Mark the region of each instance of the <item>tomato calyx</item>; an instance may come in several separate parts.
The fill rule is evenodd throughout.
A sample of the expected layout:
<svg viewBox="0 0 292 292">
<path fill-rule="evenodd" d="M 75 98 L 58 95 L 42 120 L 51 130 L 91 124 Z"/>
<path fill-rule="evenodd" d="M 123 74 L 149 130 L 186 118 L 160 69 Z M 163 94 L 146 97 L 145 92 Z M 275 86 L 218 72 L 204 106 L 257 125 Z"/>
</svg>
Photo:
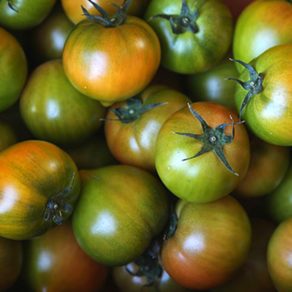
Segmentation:
<svg viewBox="0 0 292 292">
<path fill-rule="evenodd" d="M 90 0 L 88 0 L 101 15 L 101 16 L 97 15 L 94 15 L 90 14 L 82 5 L 81 7 L 85 16 L 90 20 L 95 22 L 98 24 L 102 25 L 106 28 L 111 28 L 116 27 L 123 24 L 126 21 L 127 17 L 126 13 L 130 5 L 132 0 L 124 0 L 123 4 L 119 7 L 119 6 L 113 3 L 111 3 L 115 8 L 117 10 L 117 14 L 116 14 L 112 16 L 107 13 L 104 9 L 95 3 Z"/>
<path fill-rule="evenodd" d="M 163 240 L 167 240 L 174 235 L 175 232 L 177 228 L 178 222 L 178 220 L 175 213 L 171 213 L 169 218 L 169 222 L 167 227 L 164 233 Z"/>
<path fill-rule="evenodd" d="M 124 108 L 119 108 L 111 109 L 110 111 L 114 113 L 117 117 L 117 119 L 102 119 L 100 120 L 107 121 L 119 121 L 122 123 L 126 124 L 131 123 L 138 119 L 143 113 L 152 109 L 155 107 L 162 105 L 167 104 L 167 102 L 143 105 L 140 99 L 136 97 L 132 97 L 126 101 L 128 107 Z"/>
<path fill-rule="evenodd" d="M 248 71 L 250 76 L 250 80 L 243 82 L 237 79 L 233 78 L 228 78 L 225 80 L 231 80 L 236 82 L 240 84 L 244 89 L 248 91 L 248 92 L 243 101 L 240 110 L 240 112 L 239 117 L 241 121 L 241 118 L 243 110 L 249 101 L 256 95 L 262 92 L 263 88 L 262 84 L 263 82 L 264 77 L 263 73 L 257 73 L 255 69 L 251 66 L 250 65 L 239 60 L 235 60 L 230 58 L 231 61 L 236 62 L 240 64 L 245 67 Z"/>
<path fill-rule="evenodd" d="M 239 174 L 235 172 L 229 164 L 224 152 L 223 146 L 233 141 L 235 131 L 234 126 L 240 124 L 244 123 L 244 121 L 239 122 L 235 123 L 231 115 L 230 118 L 233 123 L 226 123 L 218 125 L 216 128 L 212 129 L 198 113 L 193 110 L 190 104 L 188 104 L 189 109 L 195 118 L 199 121 L 201 125 L 203 130 L 203 134 L 181 133 L 177 132 L 173 132 L 173 133 L 196 139 L 196 140 L 200 141 L 203 145 L 200 151 L 195 155 L 191 157 L 183 159 L 182 161 L 190 160 L 208 152 L 213 151 L 216 155 L 226 167 L 227 169 L 237 176 L 239 176 Z M 224 133 L 227 126 L 232 125 L 232 135 L 227 135 Z"/>
<path fill-rule="evenodd" d="M 150 287 L 155 286 L 157 291 L 159 282 L 158 282 L 162 275 L 163 270 L 162 267 L 159 262 L 159 257 L 160 247 L 158 241 L 155 241 L 152 248 L 148 248 L 142 255 L 137 258 L 134 262 L 138 267 L 138 271 L 134 273 L 129 270 L 128 266 L 125 266 L 126 271 L 131 275 L 134 276 L 142 277 L 146 277 L 148 284 L 144 285 L 141 290 L 146 287 Z"/>
<path fill-rule="evenodd" d="M 11 2 L 11 0 L 6 0 L 8 4 L 9 8 L 17 13 L 19 13 L 19 11 L 15 9 Z M 0 0 L 1 3 L 2 0 Z"/>
<path fill-rule="evenodd" d="M 65 188 L 65 189 L 55 196 L 50 198 L 47 202 L 45 211 L 43 216 L 44 220 L 48 222 L 51 220 L 57 225 L 62 225 L 64 221 L 62 210 L 66 213 L 70 213 L 72 212 L 72 208 L 70 204 L 65 201 L 66 197 L 67 194 L 72 190 L 74 183 L 75 177 L 75 173 L 73 173 L 72 181 L 69 187 Z"/>
<path fill-rule="evenodd" d="M 181 34 L 187 32 L 191 32 L 195 35 L 199 30 L 198 26 L 197 26 L 196 22 L 199 16 L 197 5 L 195 10 L 194 11 L 190 11 L 189 7 L 187 5 L 185 0 L 182 0 L 182 6 L 181 10 L 180 15 L 173 15 L 159 14 L 154 16 L 149 19 L 149 21 L 153 19 L 154 18 L 161 18 L 165 19 L 169 21 L 172 29 L 173 34 Z"/>
</svg>

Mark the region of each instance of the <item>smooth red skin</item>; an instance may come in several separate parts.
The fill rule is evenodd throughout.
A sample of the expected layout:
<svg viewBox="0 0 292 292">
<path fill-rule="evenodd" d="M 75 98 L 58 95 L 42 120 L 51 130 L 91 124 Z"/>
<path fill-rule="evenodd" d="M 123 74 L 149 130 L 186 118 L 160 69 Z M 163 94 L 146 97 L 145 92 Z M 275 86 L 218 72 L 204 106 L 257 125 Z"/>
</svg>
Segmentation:
<svg viewBox="0 0 292 292">
<path fill-rule="evenodd" d="M 25 54 L 22 48 L 16 38 L 4 29 L 0 27 L 0 68 L 0 112 L 6 110 L 14 104 L 18 99 L 25 84 L 27 76 L 27 62 Z M 1 2 L 6 3 L 6 0 Z"/>
<path fill-rule="evenodd" d="M 290 149 L 287 147 L 283 147 L 269 144 L 255 137 L 251 140 L 251 159 L 248 171 L 244 179 L 237 187 L 233 193 L 237 196 L 249 198 L 257 197 L 265 195 L 275 190 L 281 183 L 284 177 L 287 172 L 289 166 L 290 156 Z"/>
<path fill-rule="evenodd" d="M 139 93 L 150 83 L 156 72 L 160 64 L 161 54 L 160 44 L 158 38 L 153 30 L 145 21 L 133 16 L 128 16 L 126 21 L 121 25 L 114 28 L 106 28 L 101 25 L 89 20 L 85 20 L 79 23 L 73 30 L 67 39 L 63 53 L 63 62 L 66 75 L 75 88 L 87 96 L 98 100 L 105 106 L 109 106 L 116 102 L 125 100 Z"/>
<path fill-rule="evenodd" d="M 22 259 L 23 255 L 21 242 L 17 241 L 10 240 L 0 237 L 0 292 L 7 291 L 16 281 L 20 273 L 22 265 Z"/>
<path fill-rule="evenodd" d="M 267 258 L 269 271 L 274 284 L 278 291 L 279 292 L 292 292 L 292 260 L 291 262 L 292 254 L 292 216 L 279 225 L 273 234 L 270 240 L 268 247 L 268 251 Z"/>
<path fill-rule="evenodd" d="M 58 147 L 53 144 L 42 141 L 24 141 L 13 145 L 0 153 L 0 224 L 0 236 L 10 239 L 19 240 L 23 240 L 30 239 L 45 233 L 54 225 L 52 218 L 48 221 L 44 221 L 44 213 L 49 199 L 57 195 L 72 184 L 73 173 L 74 175 L 74 182 L 72 188 L 66 195 L 64 199 L 73 209 L 78 197 L 80 190 L 80 180 L 78 171 L 74 162 L 67 154 Z M 70 216 L 72 212 L 63 213 L 63 219 L 65 220 Z"/>
<path fill-rule="evenodd" d="M 248 254 L 251 241 L 251 226 L 247 214 L 241 206 L 233 197 L 228 196 L 213 202 L 205 204 L 189 203 L 185 201 L 179 201 L 176 207 L 176 213 L 178 220 L 178 225 L 174 235 L 165 242 L 162 251 L 162 260 L 164 268 L 173 279 L 178 283 L 190 289 L 205 290 L 219 286 L 231 279 L 234 274 L 243 264 Z"/>
<path fill-rule="evenodd" d="M 227 195 L 233 191 L 244 177 L 247 171 L 250 159 L 250 151 L 248 134 L 243 124 L 235 125 L 235 133 L 234 140 L 223 147 L 225 155 L 230 165 L 240 175 L 237 176 L 228 170 L 224 164 L 218 158 L 213 151 L 204 154 L 198 157 L 185 161 L 181 160 L 194 156 L 202 147 L 202 143 L 194 139 L 175 134 L 172 132 L 202 134 L 202 128 L 199 122 L 191 113 L 187 106 L 172 115 L 163 125 L 158 136 L 155 151 L 155 163 L 157 171 L 162 181 L 165 185 L 173 194 L 182 199 L 192 202 L 203 203 L 210 202 Z M 228 109 L 218 104 L 209 102 L 199 102 L 191 104 L 192 108 L 202 116 L 210 127 L 214 128 L 223 123 L 231 123 L 230 114 L 237 123 L 239 118 Z M 225 134 L 232 135 L 232 126 L 226 128 Z"/>
<path fill-rule="evenodd" d="M 162 86 L 150 86 L 139 95 L 143 104 L 143 105 L 167 102 L 167 104 L 159 106 L 143 113 L 138 119 L 131 123 L 125 124 L 119 121 L 105 121 L 105 133 L 108 146 L 114 157 L 123 164 L 132 165 L 144 169 L 153 173 L 156 171 L 154 158 L 156 139 L 161 128 L 165 121 L 174 113 L 187 105 L 187 103 L 191 100 L 183 94 L 175 90 Z M 127 107 L 127 101 L 115 103 L 110 109 Z M 116 115 L 109 110 L 106 119 L 117 119 Z"/>
<path fill-rule="evenodd" d="M 232 279 L 222 286 L 221 286 L 209 292 L 276 292 L 275 288 L 270 277 L 267 264 L 267 249 L 270 238 L 277 226 L 267 220 L 261 219 L 251 219 L 252 231 L 252 237 L 251 248 L 248 256 L 243 266 L 236 274 Z"/>
<path fill-rule="evenodd" d="M 224 0 L 222 1 L 226 3 L 229 8 L 233 17 L 234 21 L 236 21 L 239 16 L 244 9 L 252 2 L 255 0 Z"/>
<path fill-rule="evenodd" d="M 65 12 L 70 20 L 75 24 L 83 20 L 87 18 L 83 15 L 81 8 L 81 4 L 91 15 L 101 15 L 88 0 L 61 0 L 61 2 Z M 132 1 L 126 14 L 137 16 L 141 16 L 145 10 L 150 0 L 132 0 Z M 116 14 L 117 12 L 113 5 L 110 5 L 110 3 L 117 4 L 115 5 L 121 6 L 125 0 L 114 0 L 110 1 L 106 0 L 94 0 L 92 1 L 100 6 L 110 14 Z"/>
<path fill-rule="evenodd" d="M 39 292 L 45 291 L 48 292 L 97 292 L 101 290 L 105 283 L 108 275 L 109 269 L 93 260 L 85 254 L 78 244 L 74 236 L 70 220 L 68 220 L 62 225 L 52 229 L 44 235 L 33 240 L 26 242 L 24 248 L 25 257 L 23 271 L 23 277 L 32 291 Z"/>
</svg>

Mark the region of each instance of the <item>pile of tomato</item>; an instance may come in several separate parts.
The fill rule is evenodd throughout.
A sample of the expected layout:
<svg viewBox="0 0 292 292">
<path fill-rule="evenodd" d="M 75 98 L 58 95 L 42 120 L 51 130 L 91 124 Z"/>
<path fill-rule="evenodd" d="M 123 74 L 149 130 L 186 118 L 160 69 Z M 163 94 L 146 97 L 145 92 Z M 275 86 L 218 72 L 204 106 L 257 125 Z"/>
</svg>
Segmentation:
<svg viewBox="0 0 292 292">
<path fill-rule="evenodd" d="M 286 0 L 64 0 L 0 0 L 0 292 L 133 292 L 185 292 L 198 291 L 221 292 L 292 292 L 292 167 L 290 161 L 292 139 L 292 0 Z"/>
</svg>

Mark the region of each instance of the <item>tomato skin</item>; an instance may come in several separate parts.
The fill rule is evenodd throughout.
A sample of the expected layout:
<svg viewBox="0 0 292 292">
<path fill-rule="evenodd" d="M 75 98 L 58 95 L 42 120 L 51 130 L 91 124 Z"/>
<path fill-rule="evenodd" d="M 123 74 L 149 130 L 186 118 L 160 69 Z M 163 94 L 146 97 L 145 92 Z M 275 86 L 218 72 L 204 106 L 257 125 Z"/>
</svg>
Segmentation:
<svg viewBox="0 0 292 292">
<path fill-rule="evenodd" d="M 244 263 L 249 251 L 251 240 L 251 226 L 247 215 L 239 203 L 233 197 L 227 196 L 214 202 L 205 204 L 189 203 L 185 201 L 179 201 L 176 206 L 176 215 L 178 219 L 178 225 L 173 236 L 166 241 L 162 249 L 162 262 L 164 267 L 170 276 L 178 283 L 188 288 L 198 290 L 200 289 L 205 290 L 219 286 L 231 278 L 236 271 Z"/>
<path fill-rule="evenodd" d="M 124 265 L 132 261 L 140 255 L 148 246 L 153 237 L 163 230 L 168 218 L 168 199 L 163 185 L 154 177 L 145 171 L 134 167 L 122 165 L 116 165 L 88 171 L 82 170 L 80 174 L 82 182 L 82 188 L 80 198 L 73 215 L 73 228 L 76 239 L 83 250 L 92 258 L 99 262 L 109 266 L 117 266 Z"/>
<path fill-rule="evenodd" d="M 74 236 L 70 220 L 67 220 L 63 225 L 52 229 L 42 236 L 32 240 L 25 242 L 24 249 L 25 258 L 22 275 L 30 288 L 34 291 L 61 292 L 69 291 L 72 292 L 99 292 L 105 283 L 108 275 L 109 269 L 93 260 L 86 255 L 79 246 Z"/>
<path fill-rule="evenodd" d="M 99 129 L 102 125 L 100 118 L 104 118 L 106 110 L 98 101 L 90 99 L 83 95 L 72 86 L 65 75 L 61 60 L 53 60 L 45 63 L 38 67 L 32 74 L 21 96 L 20 103 L 21 113 L 24 121 L 29 129 L 37 138 L 59 144 L 66 144 L 77 143 L 87 138 Z"/>
<path fill-rule="evenodd" d="M 57 0 L 44 0 L 40 1 L 28 0 L 13 0 L 11 4 L 16 11 L 17 9 L 18 13 L 14 11 L 8 6 L 7 1 L 0 1 L 0 25 L 7 28 L 15 30 L 25 30 L 36 26 L 44 20 L 50 12 Z"/>
<path fill-rule="evenodd" d="M 31 31 L 30 36 L 32 56 L 31 57 L 39 64 L 49 60 L 57 59 L 61 59 L 62 57 L 64 45 L 67 38 L 74 26 L 61 9 L 58 5 L 52 12 L 41 24 Z"/>
<path fill-rule="evenodd" d="M 252 198 L 265 195 L 272 192 L 280 185 L 284 178 L 287 172 L 289 166 L 290 154 L 290 149 L 287 147 L 283 147 L 269 144 L 253 136 L 251 143 L 251 159 L 248 171 L 244 179 L 237 187 L 233 193 L 237 196 L 248 198 Z"/>
<path fill-rule="evenodd" d="M 266 51 L 250 63 L 253 68 L 259 73 L 263 73 L 263 88 L 262 92 L 254 96 L 247 104 L 243 110 L 242 115 L 242 119 L 246 121 L 246 124 L 255 135 L 268 143 L 281 146 L 292 146 L 292 135 L 291 131 L 292 121 L 292 78 L 291 74 L 292 58 L 292 45 L 280 45 L 272 48 Z M 248 92 L 238 84 L 236 88 L 235 101 L 237 111 L 239 112 L 243 101 Z M 248 70 L 244 70 L 239 78 L 243 82 L 249 80 Z"/>
<path fill-rule="evenodd" d="M 186 0 L 187 5 L 192 12 L 197 5 L 199 12 L 199 16 L 196 22 L 199 30 L 196 34 L 189 32 L 185 32 L 181 34 L 174 34 L 168 20 L 160 18 L 151 19 L 151 17 L 160 14 L 175 15 L 179 15 L 181 10 L 182 4 L 182 0 L 152 0 L 146 11 L 144 18 L 153 28 L 157 34 L 161 43 L 162 51 L 162 65 L 166 68 L 177 73 L 186 74 L 193 74 L 205 71 L 219 62 L 227 52 L 230 46 L 232 40 L 233 26 L 231 13 L 228 8 L 223 2 L 215 0 Z M 214 34 L 213 31 L 220 31 L 220 34 Z"/>
<path fill-rule="evenodd" d="M 27 64 L 26 57 L 22 48 L 16 39 L 7 31 L 0 27 L 0 53 L 1 57 L 0 62 L 0 67 L 1 71 L 0 76 L 0 111 L 4 111 L 10 107 L 16 102 L 20 95 L 25 83 L 27 76 Z M 6 1 L 2 1 L 0 4 L 0 9 L 2 3 L 6 3 Z"/>
<path fill-rule="evenodd" d="M 127 99 L 142 91 L 150 82 L 159 67 L 161 54 L 159 41 L 155 33 L 147 23 L 136 17 L 132 16 L 128 16 L 126 21 L 121 25 L 114 28 L 106 28 L 90 20 L 84 20 L 75 27 L 67 39 L 64 49 L 63 56 L 63 61 L 65 72 L 72 85 L 82 93 L 94 99 L 98 100 L 105 106 L 109 106 L 115 102 Z"/>
<path fill-rule="evenodd" d="M 44 221 L 44 213 L 49 199 L 54 197 L 66 188 L 72 185 L 72 189 L 67 193 L 64 200 L 73 207 L 79 194 L 80 188 L 80 181 L 77 169 L 74 163 L 70 157 L 58 147 L 50 143 L 42 141 L 26 141 L 14 145 L 5 150 L 0 153 L 0 166 L 2 170 L 0 174 L 0 236 L 10 239 L 21 240 L 32 238 L 44 233 L 54 224 L 52 220 L 48 221 Z M 71 215 L 72 211 L 67 213 L 63 212 L 64 221 Z"/>
<path fill-rule="evenodd" d="M 21 242 L 17 241 L 14 241 L 0 237 L 0 291 L 3 292 L 7 291 L 16 281 L 20 273 L 22 265 L 22 259 L 23 255 Z"/>
<path fill-rule="evenodd" d="M 202 147 L 202 143 L 194 139 L 174 134 L 173 132 L 185 133 L 202 134 L 202 128 L 199 122 L 191 113 L 187 106 L 171 116 L 163 125 L 159 133 L 156 144 L 155 153 L 155 163 L 158 174 L 165 185 L 173 194 L 182 199 L 190 202 L 203 203 L 210 202 L 227 195 L 236 188 L 239 183 L 244 177 L 247 171 L 250 159 L 249 139 L 246 131 L 244 125 L 240 124 L 235 126 L 235 134 L 233 142 L 224 145 L 224 149 L 225 155 L 230 165 L 240 176 L 237 176 L 228 170 L 213 151 L 204 154 L 198 157 L 185 161 L 181 160 L 194 156 Z M 204 118 L 207 123 L 212 129 L 223 123 L 231 123 L 230 115 L 232 115 L 236 123 L 239 119 L 228 109 L 218 104 L 209 102 L 199 102 L 191 104 L 191 107 Z M 230 136 L 232 132 L 232 126 L 227 126 L 225 133 Z"/>
<path fill-rule="evenodd" d="M 237 0 L 236 2 L 233 0 L 223 0 L 223 1 L 229 8 L 232 14 L 234 20 L 235 22 L 245 8 L 252 2 L 255 0 Z"/>
<path fill-rule="evenodd" d="M 292 28 L 292 5 L 289 1 L 275 0 L 262 0 L 260 1 L 253 1 L 242 13 L 238 19 L 235 29 L 233 43 L 233 50 L 234 58 L 248 63 L 268 49 L 278 45 L 287 44 L 292 44 L 292 38 L 291 32 Z M 236 65 L 239 72 L 243 72 L 243 68 L 237 64 Z"/>
<path fill-rule="evenodd" d="M 277 226 L 268 221 L 263 219 L 251 219 L 252 233 L 252 237 L 251 248 L 248 256 L 243 266 L 238 271 L 234 277 L 231 280 L 219 287 L 211 290 L 210 292 L 264 292 L 276 292 L 275 288 L 270 277 L 267 264 L 267 251 L 269 240 Z"/>
<path fill-rule="evenodd" d="M 175 112 L 186 106 L 190 100 L 183 94 L 164 86 L 150 86 L 140 94 L 138 96 L 144 106 L 151 104 L 168 102 L 166 104 L 162 105 L 145 112 L 136 120 L 130 123 L 125 124 L 119 121 L 105 121 L 105 133 L 108 145 L 110 150 L 113 154 L 122 164 L 133 165 L 151 172 L 155 172 L 156 171 L 155 167 L 154 156 L 156 140 L 160 129 L 165 121 Z M 127 108 L 127 101 L 116 103 L 111 107 L 111 110 L 118 108 Z M 117 119 L 116 115 L 111 111 L 109 111 L 105 119 Z"/>
<path fill-rule="evenodd" d="M 204 72 L 198 74 L 190 75 L 186 76 L 186 85 L 188 94 L 193 101 L 206 101 L 215 102 L 220 104 L 228 108 L 233 109 L 235 106 L 234 101 L 234 97 L 236 86 L 235 82 L 229 82 L 224 79 L 228 77 L 238 78 L 238 73 L 235 66 L 232 62 L 225 57 L 219 64 Z"/>
<path fill-rule="evenodd" d="M 12 145 L 17 143 L 17 139 L 16 134 L 15 134 L 13 129 L 11 128 L 9 124 L 1 120 L 0 121 L 0 152 Z"/>
<path fill-rule="evenodd" d="M 291 264 L 291 260 L 292 248 L 291 250 L 292 242 L 292 216 L 279 225 L 273 234 L 270 240 L 268 248 L 267 258 L 269 271 L 274 284 L 278 292 L 292 292 L 292 281 Z"/>
<path fill-rule="evenodd" d="M 95 10 L 93 6 L 89 1 L 85 0 L 79 0 L 75 1 L 69 0 L 61 0 L 61 2 L 65 12 L 70 20 L 75 24 L 87 18 L 82 14 L 81 5 L 92 15 L 100 15 L 97 10 Z M 127 12 L 127 14 L 136 16 L 140 16 L 143 12 L 147 6 L 150 0 L 132 0 L 132 1 Z M 116 14 L 117 12 L 113 5 L 110 5 L 108 0 L 93 0 L 93 2 L 97 4 L 110 14 Z M 123 0 L 112 0 L 110 3 L 116 4 L 116 5 L 120 6 L 123 4 Z"/>
</svg>

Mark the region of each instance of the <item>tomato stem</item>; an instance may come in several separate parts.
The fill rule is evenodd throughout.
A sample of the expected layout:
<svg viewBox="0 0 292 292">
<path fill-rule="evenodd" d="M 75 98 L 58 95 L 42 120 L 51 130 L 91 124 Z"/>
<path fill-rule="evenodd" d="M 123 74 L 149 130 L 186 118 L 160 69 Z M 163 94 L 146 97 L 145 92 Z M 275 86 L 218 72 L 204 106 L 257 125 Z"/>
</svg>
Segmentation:
<svg viewBox="0 0 292 292">
<path fill-rule="evenodd" d="M 263 88 L 262 84 L 263 82 L 264 77 L 263 73 L 257 73 L 255 69 L 251 66 L 250 65 L 239 60 L 235 60 L 230 58 L 231 61 L 236 62 L 237 62 L 243 66 L 248 70 L 250 77 L 249 81 L 243 82 L 234 78 L 228 78 L 225 80 L 231 80 L 236 82 L 246 90 L 248 91 L 246 97 L 245 97 L 241 106 L 240 111 L 239 117 L 241 121 L 241 118 L 243 110 L 249 101 L 256 95 L 262 92 Z"/>
<path fill-rule="evenodd" d="M 115 4 L 111 3 L 115 8 L 117 10 L 117 14 L 113 15 L 115 16 L 110 16 L 103 8 L 90 0 L 88 0 L 101 15 L 102 16 L 96 15 L 94 15 L 90 14 L 82 5 L 81 7 L 84 14 L 88 19 L 102 25 L 107 28 L 111 28 L 116 27 L 123 24 L 126 21 L 127 17 L 126 13 L 130 5 L 132 0 L 124 0 L 123 4 L 120 7 Z"/>
<path fill-rule="evenodd" d="M 235 123 L 231 115 L 230 118 L 233 123 L 226 123 L 218 125 L 216 128 L 212 129 L 198 113 L 194 110 L 192 108 L 190 104 L 188 104 L 189 109 L 195 118 L 199 121 L 201 125 L 203 130 L 203 134 L 182 133 L 174 132 L 173 133 L 184 136 L 188 137 L 193 138 L 201 142 L 203 145 L 201 149 L 198 153 L 191 157 L 183 159 L 183 162 L 200 156 L 211 151 L 213 151 L 216 155 L 226 167 L 227 169 L 237 176 L 239 176 L 232 168 L 229 164 L 224 152 L 223 146 L 233 141 L 235 131 L 234 126 L 240 124 L 244 123 L 244 121 L 239 122 Z M 232 135 L 227 135 L 224 133 L 227 126 L 232 125 Z"/>
<path fill-rule="evenodd" d="M 148 21 L 150 21 L 155 18 L 162 18 L 167 20 L 170 21 L 171 29 L 172 27 L 172 32 L 175 34 L 181 34 L 187 32 L 197 33 L 199 30 L 198 26 L 197 26 L 196 22 L 199 16 L 199 13 L 197 5 L 195 4 L 196 9 L 194 11 L 190 11 L 189 7 L 187 5 L 185 0 L 182 0 L 182 6 L 181 10 L 180 15 L 173 15 L 159 14 L 151 17 Z"/>
<path fill-rule="evenodd" d="M 100 119 L 103 121 L 119 121 L 125 124 L 134 122 L 136 120 L 145 112 L 162 105 L 167 104 L 167 102 L 150 104 L 146 105 L 143 106 L 143 105 L 140 99 L 136 97 L 134 97 L 127 100 L 127 107 L 125 108 L 119 108 L 111 109 L 110 111 L 114 113 L 117 117 L 117 119 Z"/>
</svg>

